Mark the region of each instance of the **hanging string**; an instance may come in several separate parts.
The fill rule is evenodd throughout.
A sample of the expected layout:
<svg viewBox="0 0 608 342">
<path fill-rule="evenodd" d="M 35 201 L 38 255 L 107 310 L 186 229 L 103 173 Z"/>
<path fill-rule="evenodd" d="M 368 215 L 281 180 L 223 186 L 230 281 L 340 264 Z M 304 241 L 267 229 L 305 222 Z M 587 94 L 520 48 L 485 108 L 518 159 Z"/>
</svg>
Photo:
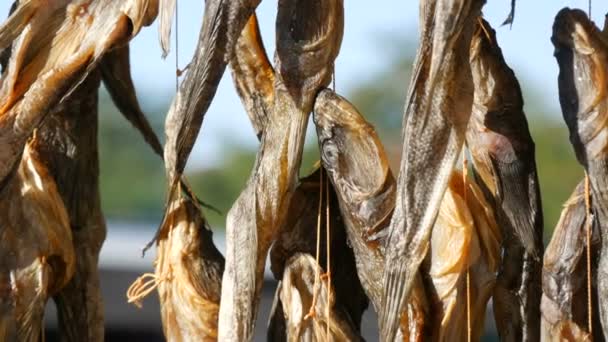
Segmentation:
<svg viewBox="0 0 608 342">
<path fill-rule="evenodd" d="M 589 336 L 592 336 L 593 332 L 592 313 L 592 286 L 591 253 L 591 237 L 592 221 L 591 204 L 589 184 L 590 180 L 588 175 L 585 171 L 585 184 L 584 188 L 585 194 L 585 200 L 586 216 L 585 220 L 586 230 L 586 239 L 587 247 L 586 251 L 587 281 L 587 304 L 588 316 L 587 314 Z"/>
<path fill-rule="evenodd" d="M 142 308 L 142 300 L 148 295 L 155 290 L 161 281 L 154 273 L 145 273 L 136 279 L 127 290 L 127 294 L 128 302 L 133 304 L 139 308 Z"/>
<path fill-rule="evenodd" d="M 470 277 L 469 264 L 468 266 L 469 259 L 469 255 L 467 255 L 466 285 L 466 304 L 467 326 L 467 341 L 471 342 L 472 333 L 471 320 L 471 296 Z M 463 188 L 463 198 L 464 202 L 468 207 L 467 199 L 467 195 L 468 167 L 468 163 L 466 155 L 466 150 L 467 149 L 463 148 L 462 156 L 463 160 L 463 170 L 462 174 Z"/>
<path fill-rule="evenodd" d="M 323 198 L 323 167 L 320 167 L 319 172 L 319 200 L 317 217 L 316 252 L 316 265 L 315 278 L 313 288 L 313 297 L 310 309 L 306 316 L 305 315 L 304 320 L 315 317 L 315 308 L 317 299 L 319 282 L 320 278 L 320 250 L 321 218 Z"/>
<path fill-rule="evenodd" d="M 588 0 L 588 13 L 589 19 L 591 19 L 592 13 L 592 0 Z"/>
</svg>

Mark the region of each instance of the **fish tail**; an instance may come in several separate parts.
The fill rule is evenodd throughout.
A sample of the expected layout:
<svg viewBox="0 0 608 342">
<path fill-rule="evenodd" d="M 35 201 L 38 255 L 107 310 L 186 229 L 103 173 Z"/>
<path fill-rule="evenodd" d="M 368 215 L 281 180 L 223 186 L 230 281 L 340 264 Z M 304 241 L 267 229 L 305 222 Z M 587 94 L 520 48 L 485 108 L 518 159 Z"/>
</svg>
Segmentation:
<svg viewBox="0 0 608 342">
<path fill-rule="evenodd" d="M 382 308 L 379 315 L 380 341 L 387 342 L 394 341 L 400 325 L 401 314 L 405 303 L 412 286 L 413 277 L 408 276 L 407 268 L 405 263 L 399 263 L 385 270 L 383 283 L 384 293 L 382 299 Z"/>
</svg>

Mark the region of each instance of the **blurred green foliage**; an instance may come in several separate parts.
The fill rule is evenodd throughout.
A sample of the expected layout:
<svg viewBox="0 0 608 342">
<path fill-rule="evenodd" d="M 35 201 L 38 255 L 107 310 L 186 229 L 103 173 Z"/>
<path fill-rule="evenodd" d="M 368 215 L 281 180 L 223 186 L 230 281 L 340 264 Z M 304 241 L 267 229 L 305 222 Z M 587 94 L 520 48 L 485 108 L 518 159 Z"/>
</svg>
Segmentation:
<svg viewBox="0 0 608 342">
<path fill-rule="evenodd" d="M 106 92 L 102 90 L 100 98 L 99 126 L 100 180 L 102 203 L 105 216 L 111 219 L 116 218 L 127 220 L 160 220 L 165 188 L 164 172 L 161 157 L 157 156 L 145 142 L 139 133 L 131 125 L 115 108 Z M 162 132 L 161 113 L 157 111 L 151 117 L 151 121 L 157 132 Z M 154 105 L 158 108 L 162 107 Z"/>
<path fill-rule="evenodd" d="M 100 129 L 101 180 L 104 211 L 108 217 L 138 220 L 160 220 L 164 198 L 165 180 L 160 158 L 147 147 L 139 135 L 114 108 L 106 95 L 101 96 Z M 557 99 L 545 99 L 536 92 L 532 84 L 520 75 L 531 132 L 536 143 L 536 153 L 545 217 L 545 240 L 550 239 L 550 234 L 558 220 L 562 205 L 582 176 L 582 169 L 576 161 L 568 139 L 566 128 L 559 113 L 548 113 L 545 101 L 557 101 Z M 364 80 L 344 94 L 376 128 L 387 149 L 393 170 L 397 170 L 401 152 L 400 139 L 403 108 L 413 57 L 407 56 L 395 60 L 371 78 Z M 222 215 L 207 211 L 207 217 L 213 227 L 222 228 L 228 211 L 245 185 L 254 162 L 257 146 L 234 145 L 226 141 L 223 145 L 224 158 L 220 165 L 188 174 L 188 180 L 201 199 L 219 209 Z M 144 103 L 156 130 L 162 137 L 163 108 L 167 108 L 167 103 Z M 318 158 L 318 148 L 313 138 L 306 145 L 301 175 L 308 173 Z M 315 130 L 311 123 L 308 130 Z"/>
</svg>

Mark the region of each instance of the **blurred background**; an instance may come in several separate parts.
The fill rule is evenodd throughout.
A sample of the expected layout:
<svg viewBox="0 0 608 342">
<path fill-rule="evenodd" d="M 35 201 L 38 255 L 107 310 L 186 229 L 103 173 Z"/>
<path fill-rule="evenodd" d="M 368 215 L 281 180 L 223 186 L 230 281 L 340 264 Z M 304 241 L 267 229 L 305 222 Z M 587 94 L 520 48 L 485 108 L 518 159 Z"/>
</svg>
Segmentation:
<svg viewBox="0 0 608 342">
<path fill-rule="evenodd" d="M 126 304 L 125 292 L 128 286 L 139 274 L 152 270 L 153 250 L 142 260 L 140 250 L 152 238 L 160 220 L 165 193 L 164 170 L 158 158 L 117 111 L 106 92 L 102 89 L 100 104 L 100 145 L 102 202 L 108 225 L 108 236 L 101 255 L 102 283 L 106 305 L 108 340 L 162 340 L 156 295 L 149 296 L 141 310 Z M 563 7 L 577 7 L 588 11 L 588 0 L 518 1 L 513 27 L 499 27 L 510 11 L 510 0 L 489 0 L 484 9 L 484 15 L 494 28 L 506 59 L 517 75 L 524 93 L 525 108 L 534 140 L 545 215 L 545 241 L 549 240 L 563 203 L 584 173 L 575 160 L 561 115 L 557 92 L 557 69 L 550 40 L 553 17 Z M 341 52 L 336 62 L 336 90 L 350 100 L 375 126 L 389 153 L 394 171 L 399 162 L 402 112 L 418 37 L 418 1 L 388 1 L 370 2 L 345 0 L 345 29 Z M 225 215 L 245 184 L 251 169 L 258 143 L 227 71 L 207 115 L 187 168 L 187 176 L 194 189 L 201 198 L 220 210 L 222 215 L 207 210 L 206 216 L 214 229 L 217 243 L 222 250 Z M 164 117 L 175 93 L 175 74 L 176 53 L 179 67 L 184 68 L 191 58 L 197 40 L 203 12 L 203 1 L 179 1 L 179 49 L 172 41 L 172 53 L 162 61 L 157 35 L 157 24 L 145 29 L 132 42 L 131 65 L 140 101 L 159 135 L 164 139 L 163 129 Z M 274 55 L 274 29 L 277 1 L 263 1 L 257 13 L 269 57 Z M 319 156 L 313 128 L 310 124 L 301 175 L 308 173 Z M 592 17 L 601 28 L 608 8 L 608 2 L 596 0 L 592 4 Z M 264 331 L 266 316 L 261 312 L 257 331 Z M 7 13 L 11 1 L 0 3 L 0 13 Z M 489 333 L 484 338 L 492 341 L 492 319 L 488 319 Z M 50 307 L 48 324 L 51 329 L 55 321 Z M 270 278 L 265 293 L 271 295 L 273 290 Z M 364 322 L 372 328 L 374 319 L 369 316 Z M 374 331 L 365 335 L 370 340 L 377 340 Z M 54 332 L 52 328 L 48 337 L 52 339 Z"/>
</svg>

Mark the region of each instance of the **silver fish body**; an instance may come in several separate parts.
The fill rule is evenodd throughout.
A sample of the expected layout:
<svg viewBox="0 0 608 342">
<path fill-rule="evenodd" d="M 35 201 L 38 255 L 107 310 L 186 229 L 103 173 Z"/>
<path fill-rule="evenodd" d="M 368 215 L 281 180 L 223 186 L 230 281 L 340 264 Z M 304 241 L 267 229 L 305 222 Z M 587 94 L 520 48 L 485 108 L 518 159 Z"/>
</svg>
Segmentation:
<svg viewBox="0 0 608 342">
<path fill-rule="evenodd" d="M 400 171 L 397 183 L 397 195 L 395 212 L 392 218 L 386 248 L 386 260 L 383 285 L 384 292 L 380 314 L 380 337 L 382 341 L 391 341 L 397 332 L 399 316 L 408 297 L 419 267 L 427 252 L 432 228 L 451 173 L 463 144 L 473 98 L 473 89 L 468 61 L 470 44 L 476 19 L 480 16 L 484 0 L 461 0 L 457 1 L 436 0 L 421 2 L 421 44 L 418 50 L 404 114 L 403 149 Z"/>
</svg>

